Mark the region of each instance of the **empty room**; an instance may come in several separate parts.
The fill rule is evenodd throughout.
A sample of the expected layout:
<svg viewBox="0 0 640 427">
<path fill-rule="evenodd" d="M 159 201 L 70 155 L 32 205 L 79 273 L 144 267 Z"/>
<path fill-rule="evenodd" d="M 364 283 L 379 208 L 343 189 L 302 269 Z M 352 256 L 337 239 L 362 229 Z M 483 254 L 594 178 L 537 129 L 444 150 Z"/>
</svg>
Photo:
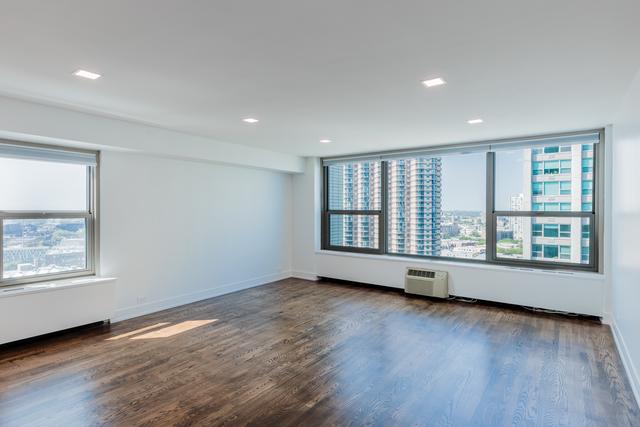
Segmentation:
<svg viewBox="0 0 640 427">
<path fill-rule="evenodd" d="M 444 1 L 174 0 L 0 0 L 0 426 L 640 426 L 640 3 L 635 0 Z"/>
</svg>

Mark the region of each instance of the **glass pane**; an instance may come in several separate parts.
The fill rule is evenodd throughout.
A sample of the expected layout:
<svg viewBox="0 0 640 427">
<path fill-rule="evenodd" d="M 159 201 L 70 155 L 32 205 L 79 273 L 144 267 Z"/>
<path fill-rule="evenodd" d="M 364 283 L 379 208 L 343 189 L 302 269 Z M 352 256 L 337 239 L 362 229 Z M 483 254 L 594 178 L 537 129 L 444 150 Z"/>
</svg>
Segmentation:
<svg viewBox="0 0 640 427">
<path fill-rule="evenodd" d="M 377 215 L 351 215 L 329 214 L 329 244 L 332 246 L 337 246 L 357 248 L 379 249 L 379 219 Z"/>
<path fill-rule="evenodd" d="M 4 219 L 3 224 L 3 278 L 7 279 L 46 274 L 59 273 L 86 269 L 86 223 L 84 218 L 75 219 Z"/>
<path fill-rule="evenodd" d="M 544 237 L 558 237 L 558 224 L 543 224 L 543 226 L 544 234 L 543 232 Z"/>
<path fill-rule="evenodd" d="M 545 161 L 544 164 L 544 174 L 558 174 L 560 171 L 560 163 L 557 159 L 552 161 Z"/>
<path fill-rule="evenodd" d="M 485 195 L 486 153 L 473 153 L 443 156 L 434 158 L 426 157 L 388 161 L 388 201 L 389 205 L 388 220 L 388 251 L 391 253 L 478 259 L 486 258 Z"/>
<path fill-rule="evenodd" d="M 593 144 L 576 144 L 556 147 L 522 148 L 495 152 L 495 206 L 497 211 L 511 211 L 515 210 L 528 211 L 591 211 L 593 191 Z M 511 201 L 515 197 L 522 197 L 523 201 L 516 210 Z"/>
<path fill-rule="evenodd" d="M 496 242 L 496 250 L 498 259 L 512 259 L 585 264 L 589 263 L 589 256 L 582 248 L 589 248 L 589 218 L 531 217 L 499 216 L 497 220 Z"/>
<path fill-rule="evenodd" d="M 87 166 L 71 164 L 6 158 L 0 158 L 0 210 L 9 211 L 87 211 Z"/>
<path fill-rule="evenodd" d="M 559 195 L 560 189 L 559 182 L 544 182 L 544 191 L 543 195 Z"/>
<path fill-rule="evenodd" d="M 339 164 L 328 166 L 329 206 L 329 210 L 377 210 L 381 209 L 381 162 L 363 162 Z"/>
</svg>

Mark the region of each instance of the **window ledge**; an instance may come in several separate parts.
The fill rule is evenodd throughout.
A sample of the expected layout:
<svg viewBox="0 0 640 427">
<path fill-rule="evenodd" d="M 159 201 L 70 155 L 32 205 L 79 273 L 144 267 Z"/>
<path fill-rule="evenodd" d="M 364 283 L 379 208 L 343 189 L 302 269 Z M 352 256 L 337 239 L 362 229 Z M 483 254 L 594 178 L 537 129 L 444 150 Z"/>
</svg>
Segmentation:
<svg viewBox="0 0 640 427">
<path fill-rule="evenodd" d="M 21 285 L 14 285 L 0 288 L 0 298 L 5 298 L 22 295 L 43 292 L 48 292 L 78 287 L 95 285 L 108 283 L 116 281 L 116 278 L 100 277 L 91 276 L 71 279 L 62 279 L 36 283 Z"/>
<path fill-rule="evenodd" d="M 557 276 L 566 276 L 588 280 L 603 281 L 605 277 L 604 273 L 564 270 L 554 270 L 526 267 L 518 267 L 492 264 L 480 262 L 473 262 L 441 260 L 414 257 L 410 257 L 390 255 L 366 254 L 342 251 L 320 250 L 315 250 L 316 255 L 324 255 L 350 257 L 393 262 L 410 263 L 421 265 L 452 266 L 453 267 L 478 269 L 488 271 L 523 272 L 534 274 Z"/>
</svg>

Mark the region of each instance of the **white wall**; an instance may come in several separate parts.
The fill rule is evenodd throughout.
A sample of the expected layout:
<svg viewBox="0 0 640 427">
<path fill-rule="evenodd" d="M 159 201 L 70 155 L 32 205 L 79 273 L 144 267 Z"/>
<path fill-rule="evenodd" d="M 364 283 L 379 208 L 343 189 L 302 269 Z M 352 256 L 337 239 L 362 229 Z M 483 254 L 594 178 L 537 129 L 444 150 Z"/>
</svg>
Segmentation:
<svg viewBox="0 0 640 427">
<path fill-rule="evenodd" d="M 242 167 L 218 165 L 107 151 L 102 153 L 100 176 L 100 271 L 103 276 L 117 277 L 116 320 L 202 299 L 289 276 L 291 268 L 291 175 Z"/>
<path fill-rule="evenodd" d="M 312 280 L 316 279 L 317 270 L 315 253 L 320 247 L 320 224 L 319 220 L 321 212 L 320 198 L 321 190 L 321 169 L 317 158 L 306 158 L 305 162 L 304 173 L 292 176 L 293 186 L 293 253 L 292 262 L 293 274 L 297 277 Z"/>
<path fill-rule="evenodd" d="M 136 152 L 174 158 L 238 165 L 289 172 L 301 172 L 304 161 L 298 156 L 234 144 L 120 119 L 85 113 L 63 108 L 0 96 L 0 138 L 37 142 L 84 148 Z"/>
<path fill-rule="evenodd" d="M 407 266 L 418 266 L 449 271 L 451 293 L 460 296 L 601 316 L 605 315 L 605 300 L 608 282 L 604 274 L 536 271 L 494 266 L 423 260 L 390 256 L 366 255 L 324 251 L 319 250 L 320 168 L 318 159 L 307 159 L 305 173 L 293 176 L 294 240 L 293 275 L 304 278 L 311 278 L 315 275 L 394 287 L 403 288 L 403 274 Z"/>
<path fill-rule="evenodd" d="M 62 106 L 44 104 L 0 96 L 0 138 L 101 150 L 100 217 L 100 275 L 117 277 L 116 320 L 179 305 L 290 276 L 291 267 L 291 173 L 303 170 L 303 160 L 298 156 L 234 144 L 121 119 L 76 111 Z"/>
<path fill-rule="evenodd" d="M 613 165 L 612 187 L 613 191 L 612 282 L 611 302 L 613 315 L 613 328 L 616 339 L 636 395 L 636 399 L 640 402 L 640 227 L 640 72 L 631 88 L 618 120 L 614 124 Z"/>
</svg>

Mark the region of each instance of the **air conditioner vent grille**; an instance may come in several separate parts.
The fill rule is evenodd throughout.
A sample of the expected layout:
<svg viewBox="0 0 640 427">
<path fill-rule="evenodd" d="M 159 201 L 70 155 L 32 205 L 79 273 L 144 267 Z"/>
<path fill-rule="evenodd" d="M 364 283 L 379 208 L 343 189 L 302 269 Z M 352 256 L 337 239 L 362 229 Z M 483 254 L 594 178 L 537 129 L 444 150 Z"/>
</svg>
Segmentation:
<svg viewBox="0 0 640 427">
<path fill-rule="evenodd" d="M 408 272 L 408 276 L 416 277 L 429 278 L 435 278 L 435 272 L 433 271 L 419 270 L 413 269 L 409 269 Z"/>
</svg>

